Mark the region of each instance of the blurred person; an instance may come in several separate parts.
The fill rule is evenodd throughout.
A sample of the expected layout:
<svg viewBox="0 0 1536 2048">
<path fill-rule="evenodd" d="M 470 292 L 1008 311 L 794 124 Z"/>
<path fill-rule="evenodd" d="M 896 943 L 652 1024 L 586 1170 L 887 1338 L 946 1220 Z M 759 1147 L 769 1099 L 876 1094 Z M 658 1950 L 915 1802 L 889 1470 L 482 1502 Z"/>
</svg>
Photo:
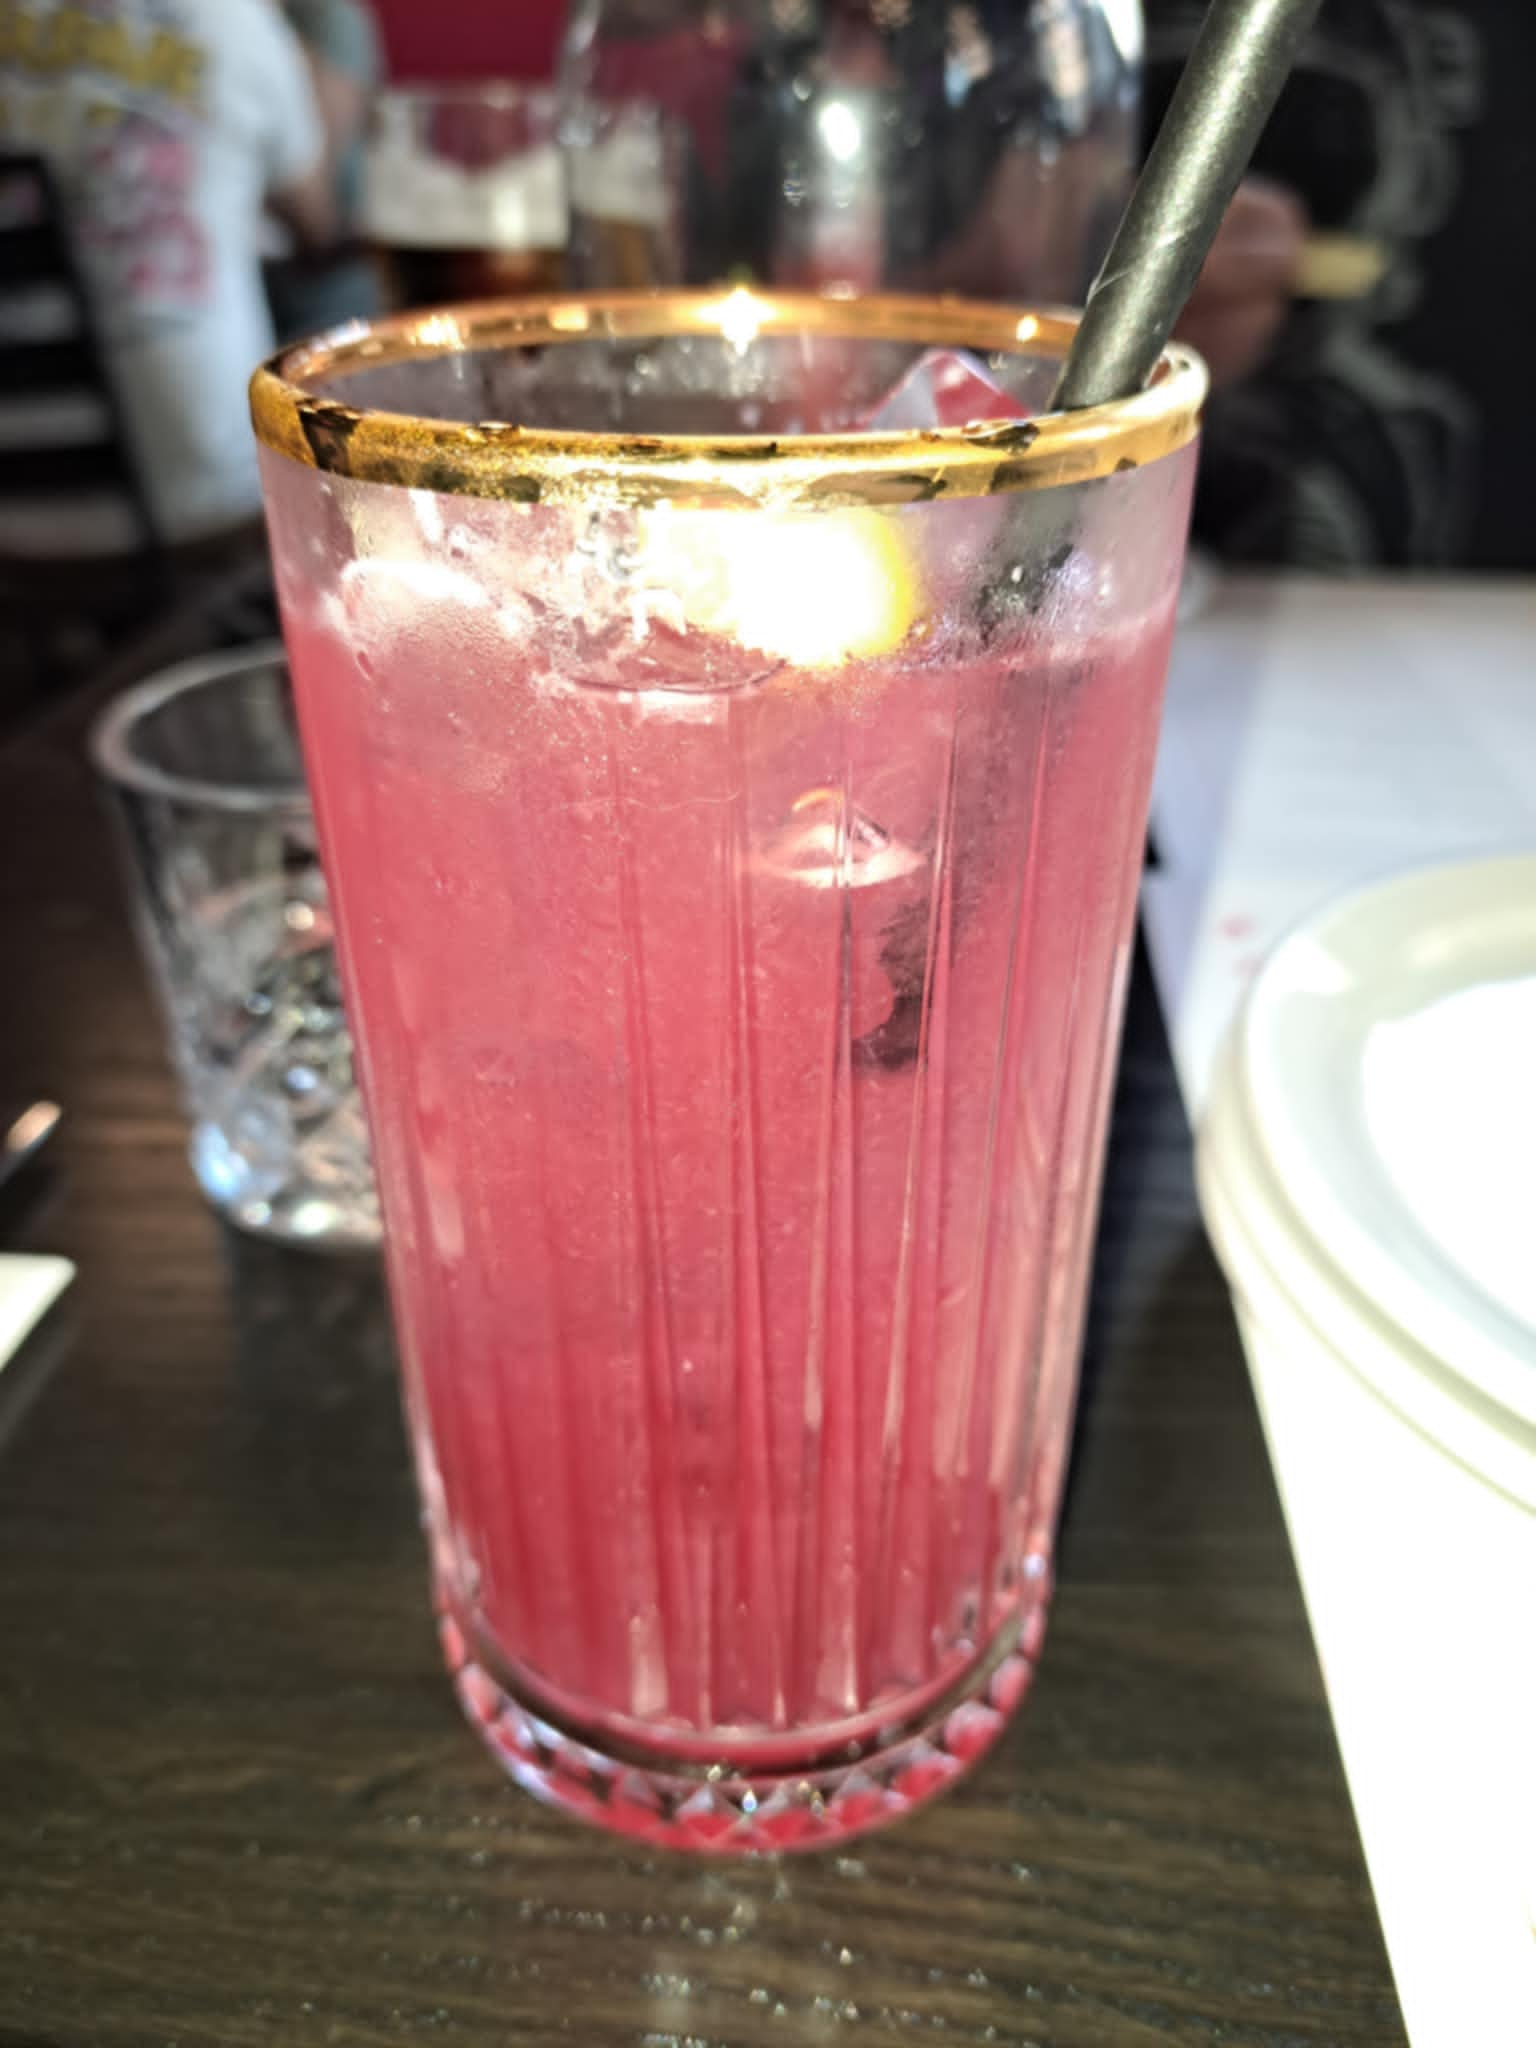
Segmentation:
<svg viewBox="0 0 1536 2048">
<path fill-rule="evenodd" d="M 308 56 L 326 133 L 335 215 L 334 239 L 324 248 L 290 250 L 267 274 L 274 315 L 281 340 L 302 338 L 350 319 L 374 317 L 384 309 L 377 264 L 362 242 L 366 128 L 383 73 L 381 42 L 373 13 L 363 0 L 283 0 L 283 11 Z"/>
<path fill-rule="evenodd" d="M 1196 533 L 1226 559 L 1343 572 L 1379 567 L 1529 569 L 1536 565 L 1536 522 L 1529 505 L 1536 466 L 1536 403 L 1529 386 L 1523 310 L 1536 303 L 1536 243 L 1524 215 L 1536 168 L 1536 136 L 1524 102 L 1536 65 L 1536 8 L 1506 0 L 1326 0 L 1254 158 L 1260 184 L 1229 220 L 1188 310 L 1182 331 L 1210 356 L 1218 381 L 1206 415 Z M 1204 11 L 1201 0 L 1148 0 L 1147 132 L 1155 128 Z M 1299 257 L 1302 223 L 1367 258 L 1362 284 L 1338 297 L 1309 290 Z"/>
<path fill-rule="evenodd" d="M 1177 329 L 1179 336 L 1202 353 L 1216 390 L 1238 383 L 1263 367 L 1289 315 L 1298 289 L 1306 245 L 1307 213 L 1293 192 L 1257 177 L 1242 182 L 1228 209 Z"/>
<path fill-rule="evenodd" d="M 1536 405 L 1524 388 L 1524 329 L 1516 311 L 1536 302 L 1536 245 L 1520 210 L 1536 166 L 1536 133 L 1523 101 L 1536 67 L 1536 7 L 1507 0 L 1327 0 L 1205 266 L 1179 331 L 1206 355 L 1213 373 L 1196 522 L 1201 539 L 1230 560 L 1346 571 L 1378 567 L 1529 567 L 1536 562 L 1536 526 L 1526 502 L 1536 458 Z M 1040 225 L 1016 164 L 935 283 L 986 296 L 1016 296 Z M 974 85 L 995 61 L 1004 27 L 1027 13 L 1027 0 L 946 0 L 878 12 L 870 0 L 847 17 L 944 25 L 950 59 Z M 1205 11 L 1205 0 L 1146 0 L 1145 134 L 1155 130 Z M 1123 48 L 1140 49 L 1139 0 L 1101 0 Z M 1325 254 L 1356 270 L 1354 283 L 1320 282 Z M 631 11 L 689 15 L 679 0 L 630 0 Z M 1064 0 L 1040 15 L 1070 16 Z"/>
<path fill-rule="evenodd" d="M 275 346 L 258 253 L 263 209 L 273 207 L 305 245 L 325 242 L 334 217 L 320 107 L 300 45 L 272 0 L 0 0 L 0 148 L 36 152 L 49 162 L 63 195 L 69 227 L 158 532 L 170 544 L 201 542 L 244 529 L 259 518 L 261 500 L 245 389 L 252 369 Z"/>
</svg>

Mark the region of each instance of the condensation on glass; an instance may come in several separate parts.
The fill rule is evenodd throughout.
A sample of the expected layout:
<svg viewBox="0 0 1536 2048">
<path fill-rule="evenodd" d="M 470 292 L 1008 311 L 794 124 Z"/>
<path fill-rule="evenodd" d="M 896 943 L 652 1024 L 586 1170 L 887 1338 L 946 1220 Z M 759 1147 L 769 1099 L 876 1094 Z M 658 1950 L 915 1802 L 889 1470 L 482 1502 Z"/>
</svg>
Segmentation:
<svg viewBox="0 0 1536 2048">
<path fill-rule="evenodd" d="M 938 1789 L 992 1741 L 1027 1684 L 1042 1631 L 1160 694 L 1186 523 L 1199 373 L 1185 359 L 1125 413 L 872 437 L 855 427 L 919 356 L 921 336 L 976 340 L 1001 392 L 1043 404 L 1067 327 L 969 309 L 731 298 L 530 311 L 511 340 L 502 314 L 385 331 L 371 351 L 305 357 L 257 395 L 278 579 L 369 1099 L 444 1640 L 466 1707 L 515 1777 L 578 1813 L 654 1841 L 730 1850 L 826 1841 L 888 1819 Z"/>
</svg>

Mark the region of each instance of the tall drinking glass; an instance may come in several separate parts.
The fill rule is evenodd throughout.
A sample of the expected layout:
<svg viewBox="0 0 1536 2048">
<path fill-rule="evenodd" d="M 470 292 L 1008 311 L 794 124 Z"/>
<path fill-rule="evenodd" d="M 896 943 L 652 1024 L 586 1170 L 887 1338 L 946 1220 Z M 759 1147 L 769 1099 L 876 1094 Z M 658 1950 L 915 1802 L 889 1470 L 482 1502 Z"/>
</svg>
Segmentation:
<svg viewBox="0 0 1536 2048">
<path fill-rule="evenodd" d="M 1019 402 L 1044 406 L 1071 323 L 953 301 L 829 300 L 736 294 L 505 304 L 393 323 L 291 352 L 254 385 L 278 580 L 370 1118 L 445 1650 L 466 1708 L 513 1777 L 576 1813 L 659 1843 L 728 1850 L 828 1843 L 926 1800 L 989 1745 L 1027 1685 L 1043 1628 L 1106 1113 L 1204 375 L 1173 350 L 1146 394 L 1095 412 L 883 433 L 858 427 L 929 345 L 976 350 Z"/>
</svg>

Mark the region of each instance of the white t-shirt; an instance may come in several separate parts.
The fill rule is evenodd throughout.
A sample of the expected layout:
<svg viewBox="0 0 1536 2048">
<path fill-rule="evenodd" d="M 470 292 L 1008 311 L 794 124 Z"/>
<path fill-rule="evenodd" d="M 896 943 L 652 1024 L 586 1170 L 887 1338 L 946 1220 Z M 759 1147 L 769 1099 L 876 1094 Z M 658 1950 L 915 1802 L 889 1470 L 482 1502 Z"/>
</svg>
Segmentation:
<svg viewBox="0 0 1536 2048">
<path fill-rule="evenodd" d="M 270 0 L 0 0 L 0 146 L 38 151 L 50 160 L 66 197 L 74 240 L 152 507 L 166 539 L 186 540 L 235 525 L 259 511 L 257 470 L 246 396 L 250 372 L 274 344 L 258 255 L 264 197 L 310 172 L 321 158 L 323 135 L 309 72 L 297 40 Z"/>
</svg>

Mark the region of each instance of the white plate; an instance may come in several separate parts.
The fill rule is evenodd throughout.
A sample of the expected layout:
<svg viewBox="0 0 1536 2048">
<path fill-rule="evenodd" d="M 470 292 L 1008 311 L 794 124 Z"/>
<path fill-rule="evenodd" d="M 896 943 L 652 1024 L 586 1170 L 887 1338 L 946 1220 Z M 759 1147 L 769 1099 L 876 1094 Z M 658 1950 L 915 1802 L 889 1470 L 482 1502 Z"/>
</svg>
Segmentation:
<svg viewBox="0 0 1536 2048">
<path fill-rule="evenodd" d="M 1473 1392 L 1528 1430 L 1536 1421 L 1536 856 L 1516 856 L 1426 870 L 1378 885 L 1331 905 L 1282 942 L 1257 977 L 1239 1025 L 1235 1051 L 1248 1125 L 1266 1166 L 1320 1256 L 1403 1338 L 1461 1377 Z"/>
<path fill-rule="evenodd" d="M 1208 1232 L 1234 1293 L 1282 1356 L 1303 1344 L 1349 1369 L 1408 1422 L 1465 1466 L 1527 1509 L 1536 1510 L 1536 1424 L 1525 1424 L 1392 1325 L 1326 1257 L 1286 1198 L 1256 1142 L 1236 1051 L 1230 1045 L 1215 1072 L 1198 1136 L 1197 1169 L 1201 1205 Z"/>
</svg>

